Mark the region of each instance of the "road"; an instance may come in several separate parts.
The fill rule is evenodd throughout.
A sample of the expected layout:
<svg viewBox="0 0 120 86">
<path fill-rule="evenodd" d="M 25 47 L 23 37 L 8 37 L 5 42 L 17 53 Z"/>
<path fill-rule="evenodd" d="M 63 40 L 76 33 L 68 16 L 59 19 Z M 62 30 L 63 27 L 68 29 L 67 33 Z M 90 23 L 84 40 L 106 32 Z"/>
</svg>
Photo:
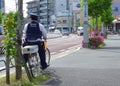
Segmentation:
<svg viewBox="0 0 120 86">
<path fill-rule="evenodd" d="M 83 48 L 79 50 L 78 51 L 65 56 L 62 58 L 51 61 L 51 65 L 49 71 L 50 69 L 51 74 L 53 77 L 50 81 L 46 82 L 47 83 L 43 86 L 120 86 L 120 36 L 118 35 L 108 35 L 108 38 L 104 40 L 105 44 L 106 44 L 103 48 L 99 49 L 93 49 Z"/>
<path fill-rule="evenodd" d="M 59 38 L 53 39 L 49 39 L 48 41 L 48 45 L 47 45 L 50 50 L 51 54 L 55 54 L 61 52 L 63 52 L 73 47 L 80 47 L 81 45 L 82 36 L 79 36 L 71 34 L 72 35 L 67 36 L 63 36 Z"/>
<path fill-rule="evenodd" d="M 47 45 L 51 53 L 51 55 L 57 55 L 58 58 L 59 53 L 61 53 L 74 48 L 80 47 L 81 45 L 82 36 L 79 36 L 71 34 L 68 36 L 64 36 L 57 38 L 52 39 L 48 39 Z M 5 59 L 5 56 L 4 55 L 0 55 L 0 60 Z M 4 66 L 5 66 L 3 62 L 0 63 L 0 68 Z M 54 58 L 55 57 L 57 56 L 52 56 L 53 60 Z"/>
</svg>

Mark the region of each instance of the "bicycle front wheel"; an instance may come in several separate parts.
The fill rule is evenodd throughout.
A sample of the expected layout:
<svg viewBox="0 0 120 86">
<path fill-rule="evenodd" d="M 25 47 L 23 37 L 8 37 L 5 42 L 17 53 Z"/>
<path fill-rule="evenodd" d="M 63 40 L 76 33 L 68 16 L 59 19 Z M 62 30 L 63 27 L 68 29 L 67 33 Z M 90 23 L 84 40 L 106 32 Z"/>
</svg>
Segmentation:
<svg viewBox="0 0 120 86">
<path fill-rule="evenodd" d="M 50 56 L 50 51 L 47 47 L 46 49 L 46 53 L 45 51 L 46 57 L 46 61 L 49 66 L 50 64 L 50 60 L 51 54 Z"/>
</svg>

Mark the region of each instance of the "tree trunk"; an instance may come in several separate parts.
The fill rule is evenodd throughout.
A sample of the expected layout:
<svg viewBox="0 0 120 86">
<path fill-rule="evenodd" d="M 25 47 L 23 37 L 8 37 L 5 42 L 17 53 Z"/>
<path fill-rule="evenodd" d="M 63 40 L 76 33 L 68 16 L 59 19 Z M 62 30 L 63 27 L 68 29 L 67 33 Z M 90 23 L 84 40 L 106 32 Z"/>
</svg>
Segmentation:
<svg viewBox="0 0 120 86">
<path fill-rule="evenodd" d="M 21 18 L 22 20 L 23 16 L 22 8 L 23 10 L 22 6 L 23 2 L 22 4 L 23 0 L 18 0 L 18 21 L 17 34 L 17 42 L 16 46 L 17 50 L 17 57 L 15 58 L 16 70 L 16 80 L 20 80 L 22 76 L 22 72 L 21 61 L 21 53 L 20 55 L 21 51 L 21 46 L 20 48 L 21 45 L 21 41 L 20 43 L 21 39 L 20 29 L 22 29 L 21 24 L 22 26 L 21 22 L 22 24 L 21 20 L 22 22 Z"/>
<path fill-rule="evenodd" d="M 16 71 L 16 80 L 20 80 L 22 76 L 22 69 L 21 64 L 22 66 L 21 62 L 21 58 L 20 53 L 21 50 L 19 45 L 18 44 L 16 45 L 17 51 L 17 55 L 15 59 L 15 63 L 16 67 L 15 65 Z"/>
<path fill-rule="evenodd" d="M 10 82 L 10 76 L 9 63 L 10 63 L 9 60 L 10 60 L 8 56 L 6 54 L 6 84 L 8 84 L 9 86 Z"/>
<path fill-rule="evenodd" d="M 107 38 L 107 26 L 103 24 L 103 34 L 104 38 Z"/>
<path fill-rule="evenodd" d="M 96 15 L 96 30 L 98 30 L 98 17 Z"/>
<path fill-rule="evenodd" d="M 28 69 L 24 59 L 21 52 L 21 43 L 22 31 L 23 26 L 22 28 L 23 25 L 22 23 L 23 21 L 23 0 L 18 0 L 18 25 L 16 33 L 17 31 L 17 46 L 16 44 L 17 52 L 17 56 L 15 62 L 16 60 L 15 64 L 16 62 L 16 80 L 20 80 L 22 75 L 22 67 L 20 66 L 23 64 L 24 66 L 29 80 L 32 81 L 32 77 Z M 22 63 L 21 65 L 21 60 L 22 62 Z"/>
</svg>

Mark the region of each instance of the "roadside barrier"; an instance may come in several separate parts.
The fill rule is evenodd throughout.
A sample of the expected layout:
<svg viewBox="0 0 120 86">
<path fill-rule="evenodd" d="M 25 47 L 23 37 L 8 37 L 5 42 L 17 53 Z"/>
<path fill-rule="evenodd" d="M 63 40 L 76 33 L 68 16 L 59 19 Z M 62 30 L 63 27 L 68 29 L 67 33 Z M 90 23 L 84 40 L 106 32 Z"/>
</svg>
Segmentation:
<svg viewBox="0 0 120 86">
<path fill-rule="evenodd" d="M 0 71 L 6 70 L 6 61 L 4 60 L 0 60 L 0 63 L 4 63 L 5 66 L 4 67 L 0 67 Z"/>
<path fill-rule="evenodd" d="M 0 48 L 0 54 L 4 54 L 4 47 L 2 45 Z"/>
</svg>

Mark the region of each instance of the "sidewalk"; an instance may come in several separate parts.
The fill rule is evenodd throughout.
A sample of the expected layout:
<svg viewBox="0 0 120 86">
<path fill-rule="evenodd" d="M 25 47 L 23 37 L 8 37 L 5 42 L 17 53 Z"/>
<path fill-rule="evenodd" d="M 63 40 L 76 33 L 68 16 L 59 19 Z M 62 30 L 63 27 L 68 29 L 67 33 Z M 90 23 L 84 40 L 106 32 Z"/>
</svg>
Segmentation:
<svg viewBox="0 0 120 86">
<path fill-rule="evenodd" d="M 110 35 L 106 41 L 105 39 L 106 46 L 102 49 L 89 49 L 83 48 L 79 50 L 78 51 L 68 55 L 63 58 L 57 59 L 51 62 L 51 66 L 49 70 L 53 71 L 51 73 L 51 74 L 53 77 L 48 81 L 43 84 L 45 85 L 39 85 L 42 86 L 120 86 L 120 36 L 116 35 Z"/>
</svg>

